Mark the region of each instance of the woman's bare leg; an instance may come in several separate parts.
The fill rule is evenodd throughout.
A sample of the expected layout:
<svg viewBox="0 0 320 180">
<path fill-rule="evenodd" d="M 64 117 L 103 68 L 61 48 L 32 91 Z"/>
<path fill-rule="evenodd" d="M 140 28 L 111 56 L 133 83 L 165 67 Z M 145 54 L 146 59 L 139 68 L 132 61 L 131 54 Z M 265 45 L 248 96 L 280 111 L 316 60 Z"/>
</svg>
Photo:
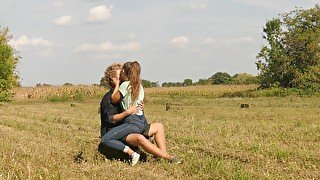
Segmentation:
<svg viewBox="0 0 320 180">
<path fill-rule="evenodd" d="M 173 158 L 167 153 L 159 148 L 144 137 L 143 135 L 139 134 L 129 134 L 126 138 L 126 142 L 131 145 L 135 146 L 139 146 L 143 148 L 143 149 L 149 153 L 150 153 L 158 157 L 160 157 L 169 160 Z"/>
<path fill-rule="evenodd" d="M 164 153 L 168 154 L 166 148 L 166 142 L 164 128 L 163 124 L 159 123 L 151 123 L 150 126 L 149 134 L 147 135 L 151 136 L 149 137 L 154 136 L 155 141 L 159 149 L 161 149 Z"/>
</svg>

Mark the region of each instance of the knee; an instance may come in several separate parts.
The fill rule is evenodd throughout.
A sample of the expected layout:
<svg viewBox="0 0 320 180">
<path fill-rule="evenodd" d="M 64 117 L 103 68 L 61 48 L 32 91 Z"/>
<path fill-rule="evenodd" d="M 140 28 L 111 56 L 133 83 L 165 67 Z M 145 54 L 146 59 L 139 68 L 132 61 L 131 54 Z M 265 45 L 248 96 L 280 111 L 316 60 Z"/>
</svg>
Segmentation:
<svg viewBox="0 0 320 180">
<path fill-rule="evenodd" d="M 111 139 L 112 138 L 108 136 L 104 136 L 101 138 L 101 142 L 105 144 L 107 144 Z"/>
<path fill-rule="evenodd" d="M 139 144 L 143 144 L 146 140 L 146 138 L 142 135 L 141 134 L 137 136 L 137 141 Z"/>
<path fill-rule="evenodd" d="M 157 131 L 164 131 L 164 125 L 161 123 L 156 123 Z"/>
</svg>

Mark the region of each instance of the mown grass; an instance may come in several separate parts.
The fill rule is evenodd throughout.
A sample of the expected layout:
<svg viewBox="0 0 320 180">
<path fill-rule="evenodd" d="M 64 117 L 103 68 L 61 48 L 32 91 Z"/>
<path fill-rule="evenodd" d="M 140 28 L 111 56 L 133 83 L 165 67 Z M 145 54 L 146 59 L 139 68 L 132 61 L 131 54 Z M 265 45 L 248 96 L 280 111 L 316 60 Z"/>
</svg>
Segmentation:
<svg viewBox="0 0 320 180">
<path fill-rule="evenodd" d="M 282 97 L 252 98 L 215 98 L 187 95 L 179 96 L 155 95 L 151 94 L 145 106 L 145 111 L 149 122 L 162 122 L 166 128 L 168 151 L 182 158 L 184 163 L 179 165 L 169 164 L 165 161 L 155 159 L 149 154 L 148 160 L 133 167 L 124 162 L 107 160 L 96 151 L 99 141 L 99 126 L 100 121 L 98 111 L 99 99 L 77 101 L 53 102 L 47 101 L 16 101 L 9 103 L 1 103 L 0 108 L 0 179 L 291 179 L 320 179 L 320 173 L 320 97 L 300 97 L 296 96 Z M 248 104 L 250 108 L 240 108 L 240 104 Z M 171 104 L 170 109 L 166 109 L 167 103 Z"/>
</svg>

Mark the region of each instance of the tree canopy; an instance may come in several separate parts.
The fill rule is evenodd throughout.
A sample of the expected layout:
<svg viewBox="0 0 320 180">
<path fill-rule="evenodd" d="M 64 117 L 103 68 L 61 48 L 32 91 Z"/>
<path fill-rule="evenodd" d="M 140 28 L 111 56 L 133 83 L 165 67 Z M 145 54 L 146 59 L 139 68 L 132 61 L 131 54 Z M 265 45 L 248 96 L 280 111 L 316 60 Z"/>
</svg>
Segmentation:
<svg viewBox="0 0 320 180">
<path fill-rule="evenodd" d="M 268 41 L 268 45 L 263 47 L 257 57 L 258 58 L 257 67 L 260 72 L 261 82 L 264 87 L 278 86 L 283 87 L 308 88 L 315 88 L 319 90 L 320 85 L 320 6 L 316 5 L 315 7 L 307 10 L 299 9 L 294 10 L 288 13 L 284 13 L 277 18 L 267 21 L 263 31 L 263 38 Z"/>
<path fill-rule="evenodd" d="M 226 84 L 230 82 L 231 81 L 231 77 L 228 73 L 224 72 L 219 72 L 215 73 L 211 78 L 212 80 L 212 84 Z"/>
<path fill-rule="evenodd" d="M 15 50 L 9 43 L 11 39 L 11 35 L 9 35 L 9 30 L 8 28 L 4 28 L 0 26 L 0 101 L 5 101 L 9 100 L 10 96 L 10 94 L 9 90 L 19 85 L 18 78 L 19 80 L 19 78 L 16 72 L 16 66 L 20 58 Z"/>
</svg>

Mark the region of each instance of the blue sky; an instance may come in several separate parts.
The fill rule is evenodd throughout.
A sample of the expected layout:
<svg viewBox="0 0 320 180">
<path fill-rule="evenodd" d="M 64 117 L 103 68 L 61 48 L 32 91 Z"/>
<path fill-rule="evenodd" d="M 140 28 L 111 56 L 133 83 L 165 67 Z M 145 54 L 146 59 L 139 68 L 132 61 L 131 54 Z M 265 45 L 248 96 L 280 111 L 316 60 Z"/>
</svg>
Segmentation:
<svg viewBox="0 0 320 180">
<path fill-rule="evenodd" d="M 10 0 L 1 0 L 0 5 L 0 25 L 9 27 L 10 31 L 13 36 L 12 45 L 15 46 L 22 58 L 18 66 L 19 75 L 23 86 L 33 86 L 37 83 L 44 83 L 59 85 L 66 83 L 81 84 L 89 84 L 98 83 L 106 67 L 114 62 L 122 63 L 133 60 L 138 60 L 142 67 L 142 78 L 153 81 L 165 82 L 182 81 L 187 78 L 196 81 L 201 78 L 206 78 L 219 71 L 227 72 L 231 75 L 242 72 L 257 74 L 255 63 L 255 57 L 262 45 L 267 44 L 262 38 L 262 29 L 266 21 L 275 17 L 280 13 L 288 12 L 296 7 L 310 8 L 320 1 L 310 0 L 181 0 L 163 0 L 159 1 L 141 0 L 128 1 L 108 0 L 30 0 L 26 1 Z"/>
</svg>

